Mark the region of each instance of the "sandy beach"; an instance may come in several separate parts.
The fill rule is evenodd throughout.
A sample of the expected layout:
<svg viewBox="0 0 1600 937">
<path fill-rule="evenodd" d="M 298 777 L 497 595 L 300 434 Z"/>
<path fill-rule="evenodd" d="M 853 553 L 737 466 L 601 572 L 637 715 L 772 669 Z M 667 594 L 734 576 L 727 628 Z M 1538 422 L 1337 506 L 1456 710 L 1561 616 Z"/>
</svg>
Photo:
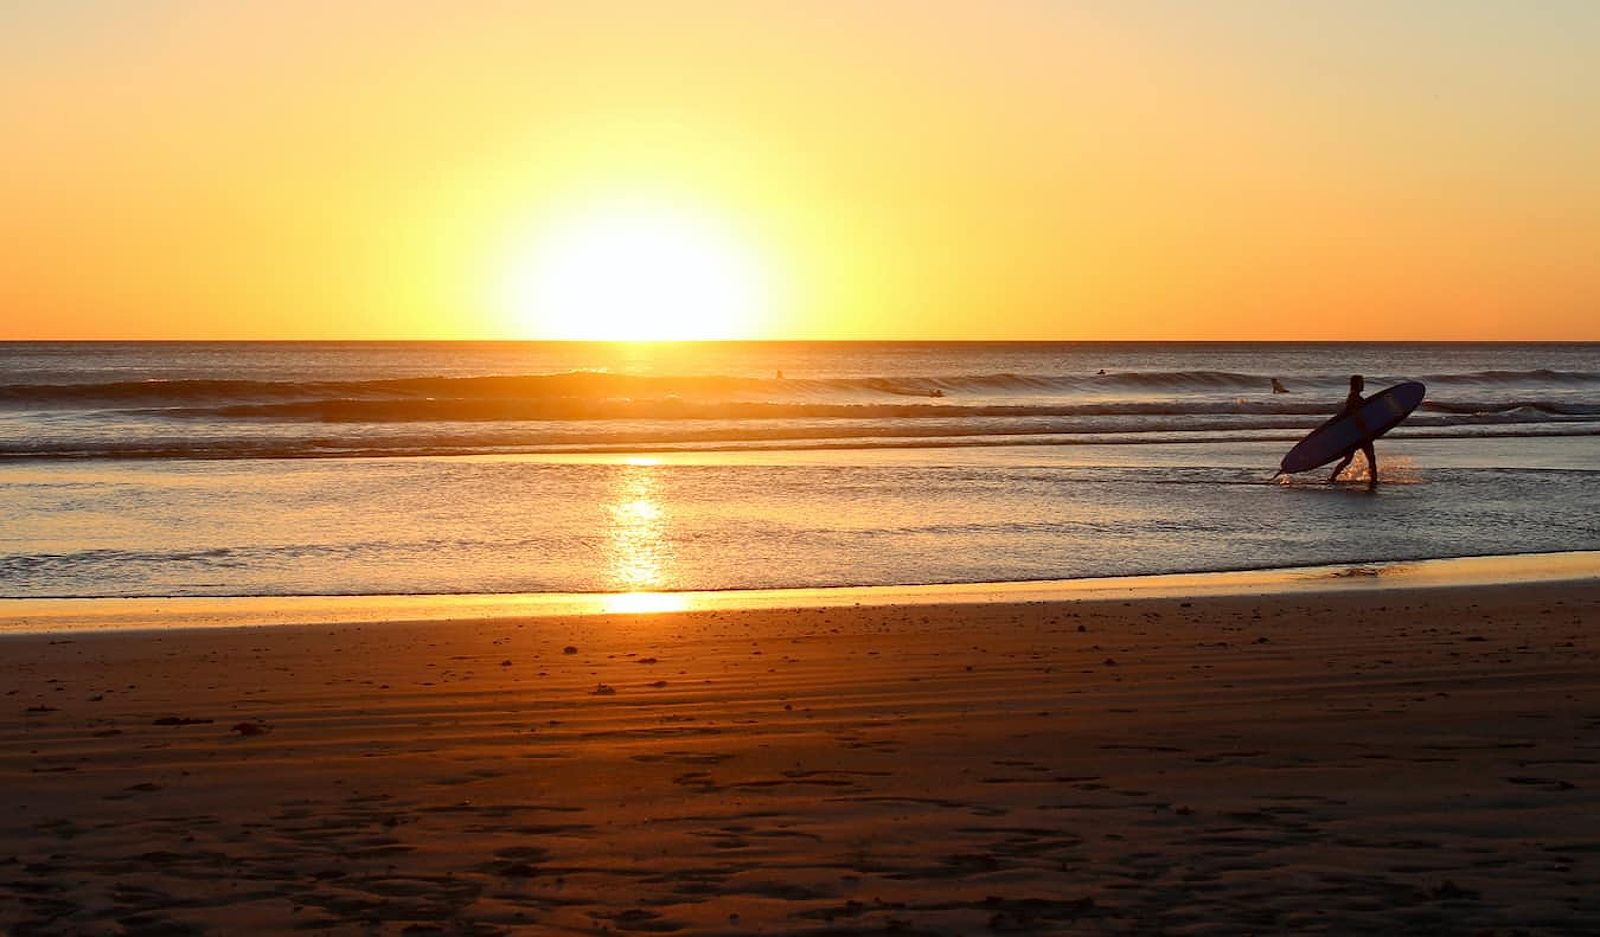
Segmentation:
<svg viewBox="0 0 1600 937">
<path fill-rule="evenodd" d="M 0 644 L 0 933 L 31 934 L 311 931 L 373 933 L 940 933 L 1595 932 L 1600 929 L 1600 644 L 1600 583 L 1401 589 L 1319 594 L 743 611 L 6 637 Z"/>
</svg>

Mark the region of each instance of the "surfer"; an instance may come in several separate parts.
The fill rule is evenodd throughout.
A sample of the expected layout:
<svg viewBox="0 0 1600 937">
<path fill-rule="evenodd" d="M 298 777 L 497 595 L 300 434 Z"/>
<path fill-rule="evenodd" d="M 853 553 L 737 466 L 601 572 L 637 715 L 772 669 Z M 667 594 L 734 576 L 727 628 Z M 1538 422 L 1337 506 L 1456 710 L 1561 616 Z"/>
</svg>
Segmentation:
<svg viewBox="0 0 1600 937">
<path fill-rule="evenodd" d="M 1277 394 L 1285 394 L 1290 392 L 1281 382 L 1280 379 L 1275 377 L 1270 379 L 1272 393 Z"/>
<path fill-rule="evenodd" d="M 1340 474 L 1353 460 L 1357 449 L 1365 455 L 1369 471 L 1368 490 L 1374 490 L 1378 483 L 1378 468 L 1372 440 L 1368 440 L 1346 454 L 1338 464 L 1329 478 L 1328 483 L 1332 484 L 1336 482 Z M 1362 394 L 1364 383 L 1363 377 L 1359 374 L 1350 376 L 1350 388 L 1346 399 L 1334 419 L 1347 415 L 1354 415 L 1365 436 L 1367 428 L 1359 413 L 1360 408 L 1364 401 Z"/>
</svg>

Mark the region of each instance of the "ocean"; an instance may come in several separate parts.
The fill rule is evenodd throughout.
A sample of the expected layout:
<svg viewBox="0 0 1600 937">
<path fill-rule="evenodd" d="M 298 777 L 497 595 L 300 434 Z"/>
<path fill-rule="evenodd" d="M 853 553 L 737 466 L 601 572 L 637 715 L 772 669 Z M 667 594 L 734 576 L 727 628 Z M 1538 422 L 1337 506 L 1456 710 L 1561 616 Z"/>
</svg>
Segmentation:
<svg viewBox="0 0 1600 937">
<path fill-rule="evenodd" d="M 1014 581 L 1600 549 L 1600 344 L 737 343 L 630 345 L 547 343 L 0 343 L 0 597 L 317 595 L 704 590 Z M 1369 393 L 1404 379 L 1428 384 L 1424 405 L 1378 445 L 1382 486 L 1325 485 L 1325 471 L 1270 481 L 1282 453 L 1340 405 L 1350 373 L 1364 373 Z"/>
</svg>

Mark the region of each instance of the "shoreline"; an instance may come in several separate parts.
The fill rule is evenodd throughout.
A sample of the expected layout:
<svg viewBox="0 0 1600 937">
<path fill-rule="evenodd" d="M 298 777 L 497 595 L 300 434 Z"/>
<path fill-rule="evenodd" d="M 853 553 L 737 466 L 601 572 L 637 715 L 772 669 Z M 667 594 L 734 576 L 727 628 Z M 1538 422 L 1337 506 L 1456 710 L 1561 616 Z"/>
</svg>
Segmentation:
<svg viewBox="0 0 1600 937">
<path fill-rule="evenodd" d="M 1567 583 L 1600 579 L 1600 551 L 1572 551 L 1263 569 L 1037 581 L 682 592 L 190 597 L 0 598 L 0 637 L 109 631 L 178 631 L 222 628 L 447 621 L 472 621 L 672 612 L 1057 602 L 1087 602 L 1203 596 L 1291 595 L 1306 593 L 1503 585 L 1528 582 Z"/>
</svg>

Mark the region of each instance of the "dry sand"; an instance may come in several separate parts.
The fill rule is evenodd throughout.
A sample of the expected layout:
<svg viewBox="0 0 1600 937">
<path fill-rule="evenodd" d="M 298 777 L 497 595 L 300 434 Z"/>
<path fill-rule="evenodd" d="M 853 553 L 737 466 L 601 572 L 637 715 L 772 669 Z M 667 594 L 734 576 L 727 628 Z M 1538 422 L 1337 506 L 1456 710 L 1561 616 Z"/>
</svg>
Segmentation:
<svg viewBox="0 0 1600 937">
<path fill-rule="evenodd" d="M 0 931 L 11 933 L 220 933 L 318 929 L 342 933 L 656 932 L 741 933 L 1511 932 L 1600 932 L 1600 584 L 1041 604 L 700 612 L 636 616 L 11 637 L 0 641 Z"/>
</svg>

